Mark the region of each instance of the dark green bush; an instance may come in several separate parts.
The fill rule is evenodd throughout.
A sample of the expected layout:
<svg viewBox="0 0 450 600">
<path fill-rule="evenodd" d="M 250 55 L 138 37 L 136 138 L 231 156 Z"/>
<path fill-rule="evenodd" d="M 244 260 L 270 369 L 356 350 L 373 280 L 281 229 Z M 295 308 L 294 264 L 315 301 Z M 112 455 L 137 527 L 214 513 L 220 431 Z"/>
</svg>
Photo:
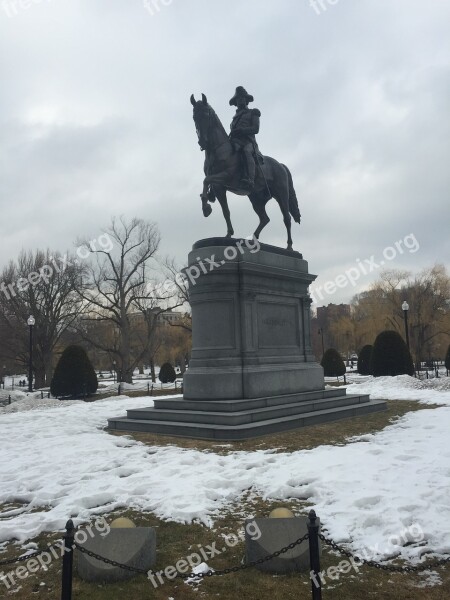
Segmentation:
<svg viewBox="0 0 450 600">
<path fill-rule="evenodd" d="M 55 369 L 50 388 L 52 395 L 56 397 L 81 397 L 95 393 L 98 387 L 97 377 L 94 369 L 84 349 L 78 346 L 73 345 L 67 347 L 61 356 Z"/>
<path fill-rule="evenodd" d="M 450 370 L 450 344 L 449 347 L 448 347 L 445 359 L 445 366 L 447 370 Z"/>
<path fill-rule="evenodd" d="M 337 350 L 332 348 L 326 350 L 321 361 L 321 365 L 324 369 L 324 375 L 327 377 L 337 377 L 342 376 L 346 373 L 346 369 L 345 364 L 341 356 Z"/>
<path fill-rule="evenodd" d="M 373 349 L 373 345 L 365 345 L 359 353 L 358 360 L 357 369 L 359 374 L 364 375 L 372 375 L 371 361 L 371 357 Z"/>
<path fill-rule="evenodd" d="M 164 363 L 161 367 L 159 374 L 159 378 L 162 383 L 171 383 L 175 381 L 176 379 L 176 375 L 175 371 L 173 367 L 170 363 Z"/>
<path fill-rule="evenodd" d="M 380 333 L 376 339 L 373 348 L 371 362 L 372 373 L 375 377 L 382 376 L 393 376 L 405 374 L 413 376 L 414 372 L 414 367 L 411 355 L 403 339 L 398 332 L 386 330 Z"/>
</svg>

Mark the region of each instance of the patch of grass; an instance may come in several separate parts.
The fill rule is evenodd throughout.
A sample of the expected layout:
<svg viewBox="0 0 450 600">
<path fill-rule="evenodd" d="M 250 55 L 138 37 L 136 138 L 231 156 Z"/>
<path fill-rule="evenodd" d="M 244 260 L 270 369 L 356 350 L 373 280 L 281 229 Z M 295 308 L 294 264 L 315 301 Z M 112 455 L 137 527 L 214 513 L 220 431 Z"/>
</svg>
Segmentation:
<svg viewBox="0 0 450 600">
<path fill-rule="evenodd" d="M 165 436 L 149 433 L 110 431 L 111 435 L 123 435 L 152 446 L 164 446 L 171 445 L 187 449 L 194 448 L 201 450 L 209 450 L 219 454 L 227 454 L 234 451 L 268 450 L 273 449 L 277 452 L 310 449 L 324 444 L 335 445 L 345 444 L 349 437 L 380 431 L 409 412 L 439 407 L 432 405 L 424 405 L 414 401 L 392 401 L 387 401 L 387 410 L 385 411 L 297 429 L 285 432 L 281 432 L 250 440 L 226 442 L 219 442 L 198 440 Z"/>
</svg>

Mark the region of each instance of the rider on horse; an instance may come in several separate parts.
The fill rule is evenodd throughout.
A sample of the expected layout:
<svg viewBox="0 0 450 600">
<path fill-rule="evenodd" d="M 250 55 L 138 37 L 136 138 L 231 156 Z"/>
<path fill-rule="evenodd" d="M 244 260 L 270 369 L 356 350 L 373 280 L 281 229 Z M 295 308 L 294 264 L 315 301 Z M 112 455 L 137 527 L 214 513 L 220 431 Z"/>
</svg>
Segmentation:
<svg viewBox="0 0 450 600">
<path fill-rule="evenodd" d="M 254 100 L 253 96 L 247 93 L 244 87 L 238 85 L 234 96 L 230 99 L 229 104 L 237 106 L 237 109 L 231 125 L 230 139 L 235 151 L 239 151 L 243 159 L 245 171 L 245 176 L 242 183 L 251 190 L 254 187 L 256 167 L 254 155 L 258 152 L 255 136 L 259 131 L 261 112 L 257 108 L 252 109 L 248 108 L 248 104 Z"/>
</svg>

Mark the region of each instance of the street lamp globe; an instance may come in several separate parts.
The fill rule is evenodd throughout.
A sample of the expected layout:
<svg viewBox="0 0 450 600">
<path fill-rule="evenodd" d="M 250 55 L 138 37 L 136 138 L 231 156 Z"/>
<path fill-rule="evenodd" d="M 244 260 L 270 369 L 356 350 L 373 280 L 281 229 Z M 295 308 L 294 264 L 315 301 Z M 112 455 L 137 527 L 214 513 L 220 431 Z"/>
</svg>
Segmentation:
<svg viewBox="0 0 450 600">
<path fill-rule="evenodd" d="M 30 315 L 27 321 L 27 324 L 30 326 L 34 326 L 35 324 L 35 320 L 34 316 Z"/>
<path fill-rule="evenodd" d="M 404 311 L 408 311 L 409 309 L 409 305 L 405 300 L 402 305 L 402 310 Z"/>
</svg>

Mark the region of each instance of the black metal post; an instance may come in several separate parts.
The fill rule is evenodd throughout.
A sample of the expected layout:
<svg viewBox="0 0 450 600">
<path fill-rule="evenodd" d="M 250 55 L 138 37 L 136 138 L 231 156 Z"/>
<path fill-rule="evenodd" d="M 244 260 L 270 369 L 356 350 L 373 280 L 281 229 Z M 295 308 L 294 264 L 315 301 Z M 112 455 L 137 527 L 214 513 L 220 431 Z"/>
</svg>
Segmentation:
<svg viewBox="0 0 450 600">
<path fill-rule="evenodd" d="M 33 340 L 32 333 L 33 325 L 29 325 L 29 382 L 28 391 L 31 392 L 33 391 L 33 385 L 32 377 L 33 379 L 32 360 L 32 344 Z"/>
<path fill-rule="evenodd" d="M 63 537 L 64 541 L 64 553 L 62 565 L 62 579 L 61 600 L 72 600 L 72 584 L 73 562 L 73 554 L 75 531 L 74 525 L 72 520 L 69 520 L 66 525 L 66 531 Z"/>
<path fill-rule="evenodd" d="M 409 338 L 408 321 L 408 310 L 404 310 L 404 315 L 405 333 L 406 341 L 409 352 L 410 350 L 410 342 Z"/>
<path fill-rule="evenodd" d="M 319 537 L 318 537 L 320 525 L 317 521 L 317 517 L 315 511 L 311 510 L 309 514 L 309 518 L 307 524 L 309 535 L 310 568 L 310 574 L 312 589 L 312 600 L 322 600 L 320 573 L 320 560 Z"/>
</svg>

